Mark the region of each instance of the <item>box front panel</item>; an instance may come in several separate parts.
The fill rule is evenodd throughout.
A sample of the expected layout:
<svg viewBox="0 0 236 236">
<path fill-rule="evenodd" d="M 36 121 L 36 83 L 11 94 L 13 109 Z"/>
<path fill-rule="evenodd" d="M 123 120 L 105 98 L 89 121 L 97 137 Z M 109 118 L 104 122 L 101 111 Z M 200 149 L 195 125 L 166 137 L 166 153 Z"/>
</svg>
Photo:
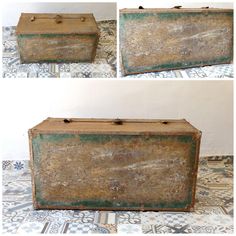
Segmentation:
<svg viewBox="0 0 236 236">
<path fill-rule="evenodd" d="M 204 65 L 224 63 L 228 63 L 232 60 L 233 28 L 233 13 L 225 12 L 176 12 L 146 13 L 120 13 L 120 40 L 122 59 L 125 74 L 164 70 L 169 69 L 190 67 Z"/>
<path fill-rule="evenodd" d="M 87 134 L 38 134 L 32 140 L 35 192 L 36 208 L 62 208 L 99 209 L 160 209 L 188 209 L 192 203 L 193 192 L 195 184 L 194 177 L 196 173 L 197 140 L 192 136 L 185 135 L 179 136 L 155 136 L 109 135 Z"/>
<path fill-rule="evenodd" d="M 18 44 L 21 60 L 23 63 L 38 62 L 90 62 L 94 59 L 97 42 L 97 35 L 18 35 Z"/>
</svg>

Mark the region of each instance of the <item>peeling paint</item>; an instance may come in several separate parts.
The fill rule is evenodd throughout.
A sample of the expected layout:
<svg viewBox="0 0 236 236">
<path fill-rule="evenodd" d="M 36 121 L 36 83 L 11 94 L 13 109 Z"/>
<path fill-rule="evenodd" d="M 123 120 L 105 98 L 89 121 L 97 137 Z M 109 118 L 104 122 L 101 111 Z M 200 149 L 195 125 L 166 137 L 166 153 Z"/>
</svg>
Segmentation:
<svg viewBox="0 0 236 236">
<path fill-rule="evenodd" d="M 122 64 L 125 74 L 130 74 L 155 71 L 159 71 L 169 69 L 174 69 L 198 66 L 224 63 L 228 63 L 232 60 L 233 44 L 233 13 L 229 12 L 208 12 L 204 14 L 200 12 L 169 12 L 155 13 L 151 12 L 139 13 L 127 13 L 127 9 L 125 13 L 120 12 L 120 43 Z"/>
<path fill-rule="evenodd" d="M 192 194 L 194 183 L 192 173 L 195 170 L 197 141 L 192 135 L 176 135 L 172 136 L 158 135 L 154 135 L 147 138 L 140 135 L 69 134 L 39 134 L 34 136 L 32 143 L 34 162 L 34 175 L 36 199 L 38 208 L 43 208 L 48 206 L 61 207 L 84 207 L 88 208 L 99 207 L 111 207 L 117 209 L 126 207 L 133 209 L 144 207 L 147 209 L 156 208 L 186 208 L 192 204 Z"/>
</svg>

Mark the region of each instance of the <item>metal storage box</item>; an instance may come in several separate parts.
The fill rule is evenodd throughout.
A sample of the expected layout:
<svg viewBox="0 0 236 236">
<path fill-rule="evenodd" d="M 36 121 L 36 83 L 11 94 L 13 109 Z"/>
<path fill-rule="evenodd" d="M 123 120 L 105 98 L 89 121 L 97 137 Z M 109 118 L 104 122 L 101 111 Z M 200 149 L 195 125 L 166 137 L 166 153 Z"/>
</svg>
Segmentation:
<svg viewBox="0 0 236 236">
<path fill-rule="evenodd" d="M 115 210 L 153 210 L 190 211 L 194 205 L 196 183 L 201 132 L 184 120 L 119 120 L 75 119 L 65 120 L 58 118 L 49 118 L 40 124 L 29 130 L 33 191 L 33 200 L 35 209 L 92 209 Z"/>
<path fill-rule="evenodd" d="M 148 72 L 208 65 L 226 63 L 231 63 L 233 56 L 233 9 L 227 9 L 202 8 L 198 9 L 180 9 L 179 7 L 170 9 L 126 9 L 120 10 L 120 43 L 122 66 L 124 75 Z"/>
<path fill-rule="evenodd" d="M 92 14 L 38 14 L 22 13 L 17 26 L 16 30 L 18 46 L 20 57 L 22 63 L 43 62 L 91 62 L 94 60 L 99 37 L 99 31 L 95 20 Z"/>
</svg>

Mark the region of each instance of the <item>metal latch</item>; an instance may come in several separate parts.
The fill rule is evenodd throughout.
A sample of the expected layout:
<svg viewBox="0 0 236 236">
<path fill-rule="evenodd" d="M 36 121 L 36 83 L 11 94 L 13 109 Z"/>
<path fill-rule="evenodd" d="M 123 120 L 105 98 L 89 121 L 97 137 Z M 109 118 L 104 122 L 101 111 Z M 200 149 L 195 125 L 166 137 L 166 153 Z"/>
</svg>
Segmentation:
<svg viewBox="0 0 236 236">
<path fill-rule="evenodd" d="M 60 15 L 56 15 L 55 17 L 55 21 L 57 24 L 62 23 L 62 16 Z"/>
<path fill-rule="evenodd" d="M 63 122 L 66 123 L 71 123 L 72 121 L 72 119 L 64 119 Z"/>
<path fill-rule="evenodd" d="M 181 6 L 175 6 L 172 8 L 177 9 L 179 9 L 183 7 Z"/>
<path fill-rule="evenodd" d="M 112 120 L 112 124 L 117 125 L 122 125 L 123 123 L 123 121 L 122 120 L 117 118 L 117 119 Z"/>
</svg>

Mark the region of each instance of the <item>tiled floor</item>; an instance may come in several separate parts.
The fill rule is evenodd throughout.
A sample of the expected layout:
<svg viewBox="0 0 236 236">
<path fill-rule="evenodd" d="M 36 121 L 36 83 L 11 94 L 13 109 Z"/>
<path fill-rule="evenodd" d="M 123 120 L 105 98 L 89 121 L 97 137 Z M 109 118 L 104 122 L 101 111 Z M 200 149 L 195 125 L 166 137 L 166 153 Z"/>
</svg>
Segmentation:
<svg viewBox="0 0 236 236">
<path fill-rule="evenodd" d="M 116 77 L 116 21 L 102 21 L 97 23 L 100 30 L 100 36 L 96 55 L 94 63 L 40 63 L 21 64 L 17 48 L 17 44 L 15 32 L 15 27 L 3 27 L 3 78 L 38 77 L 46 78 L 50 77 L 65 78 L 73 77 L 84 78 L 109 78 Z"/>
<path fill-rule="evenodd" d="M 31 180 L 28 165 L 28 161 L 3 161 L 3 233 L 82 233 L 161 233 L 233 233 L 233 156 L 215 156 L 213 157 L 201 158 L 198 178 L 195 211 L 190 213 L 158 212 L 129 212 L 125 211 L 121 212 L 64 210 L 33 210 L 31 196 Z"/>
</svg>

